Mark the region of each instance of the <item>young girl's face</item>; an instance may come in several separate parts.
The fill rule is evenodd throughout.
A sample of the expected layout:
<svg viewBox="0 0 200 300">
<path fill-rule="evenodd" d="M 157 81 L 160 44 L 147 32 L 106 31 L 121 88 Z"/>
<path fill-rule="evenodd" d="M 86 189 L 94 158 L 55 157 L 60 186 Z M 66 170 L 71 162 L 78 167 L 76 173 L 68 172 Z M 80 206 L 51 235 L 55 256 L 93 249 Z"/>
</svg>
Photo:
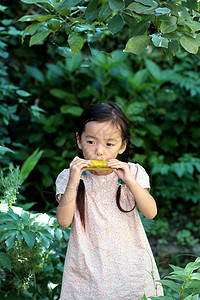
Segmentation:
<svg viewBox="0 0 200 300">
<path fill-rule="evenodd" d="M 77 134 L 77 143 L 79 148 L 83 151 L 83 155 L 85 159 L 90 160 L 107 160 L 111 159 L 116 158 L 118 154 L 122 154 L 126 148 L 126 142 L 123 142 L 121 132 L 117 127 L 113 125 L 111 121 L 100 122 L 96 121 L 91 121 L 86 124 L 81 137 Z"/>
</svg>

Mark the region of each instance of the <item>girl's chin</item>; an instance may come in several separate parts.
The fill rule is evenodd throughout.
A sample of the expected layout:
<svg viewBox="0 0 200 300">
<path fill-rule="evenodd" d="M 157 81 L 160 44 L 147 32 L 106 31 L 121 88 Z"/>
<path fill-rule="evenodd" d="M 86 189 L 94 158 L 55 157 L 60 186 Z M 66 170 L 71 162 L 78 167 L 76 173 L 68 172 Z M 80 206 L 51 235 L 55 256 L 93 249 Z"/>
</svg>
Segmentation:
<svg viewBox="0 0 200 300">
<path fill-rule="evenodd" d="M 95 175 L 99 176 L 108 175 L 112 173 L 114 171 L 112 170 L 96 170 L 98 171 L 94 170 L 91 170 L 90 172 Z"/>
</svg>

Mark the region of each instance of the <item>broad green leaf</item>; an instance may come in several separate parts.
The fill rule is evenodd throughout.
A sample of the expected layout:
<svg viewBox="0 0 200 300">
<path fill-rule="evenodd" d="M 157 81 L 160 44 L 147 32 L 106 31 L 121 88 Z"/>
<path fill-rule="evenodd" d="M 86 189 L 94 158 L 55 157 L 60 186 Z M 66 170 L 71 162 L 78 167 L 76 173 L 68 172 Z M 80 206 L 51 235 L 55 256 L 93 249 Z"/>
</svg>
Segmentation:
<svg viewBox="0 0 200 300">
<path fill-rule="evenodd" d="M 39 15 L 26 15 L 22 17 L 17 21 L 20 22 L 24 22 L 29 21 L 27 22 L 31 21 L 36 20 L 36 16 L 37 17 L 43 16 L 41 15 L 37 14 Z"/>
<path fill-rule="evenodd" d="M 7 147 L 0 146 L 0 153 L 10 152 L 14 153 L 15 152 Z"/>
<path fill-rule="evenodd" d="M 14 230 L 15 229 L 16 230 L 18 228 L 16 224 L 3 224 L 5 225 L 0 225 L 0 231 L 10 230 Z"/>
<path fill-rule="evenodd" d="M 38 162 L 40 158 L 42 155 L 43 151 L 39 151 L 39 149 L 36 149 L 32 154 L 32 155 L 27 158 L 23 164 L 21 168 L 21 174 L 23 182 L 26 179 L 30 173 L 34 168 Z"/>
<path fill-rule="evenodd" d="M 199 300 L 199 295 L 190 295 L 185 298 L 183 299 L 186 300 Z"/>
<path fill-rule="evenodd" d="M 42 241 L 41 241 L 44 248 L 48 249 L 49 248 L 51 243 L 51 238 L 53 237 L 48 238 L 46 235 L 41 232 L 39 232 L 40 238 L 41 236 Z"/>
<path fill-rule="evenodd" d="M 169 9 L 165 7 L 162 8 L 160 7 L 155 9 L 156 15 L 160 15 L 169 14 L 171 13 L 170 9 Z"/>
<path fill-rule="evenodd" d="M 179 178 L 181 178 L 185 172 L 185 167 L 184 163 L 173 163 L 172 168 L 172 170 L 176 173 Z"/>
<path fill-rule="evenodd" d="M 10 272 L 11 270 L 11 256 L 9 254 L 2 252 L 0 252 L 0 265 L 9 270 Z"/>
<path fill-rule="evenodd" d="M 74 56 L 71 58 L 66 58 L 66 70 L 71 73 L 78 69 L 80 65 L 82 62 L 82 53 L 80 52 L 75 56 Z"/>
<path fill-rule="evenodd" d="M 165 50 L 165 54 L 167 58 L 171 58 L 171 57 L 175 56 L 175 55 L 178 51 L 179 47 L 178 42 L 177 40 L 170 40 L 169 43 L 168 44 L 168 48 L 163 49 Z M 168 38 L 170 39 L 170 37 Z"/>
<path fill-rule="evenodd" d="M 155 300 L 154 299 L 156 300 L 158 299 L 165 300 L 173 300 L 171 296 L 159 296 L 157 297 L 150 297 L 149 299 Z"/>
<path fill-rule="evenodd" d="M 72 58 L 73 57 L 72 50 L 68 47 L 58 47 L 57 50 L 58 54 L 66 58 Z"/>
<path fill-rule="evenodd" d="M 29 46 L 31 47 L 33 45 L 39 45 L 43 44 L 43 43 L 45 39 L 52 31 L 53 30 L 44 28 L 44 30 L 41 30 L 41 31 L 34 34 L 30 39 Z"/>
<path fill-rule="evenodd" d="M 23 90 L 17 90 L 16 92 L 19 96 L 24 97 L 28 97 L 32 95 L 28 92 Z"/>
<path fill-rule="evenodd" d="M 0 6 L 0 11 L 5 11 L 8 7 L 1 5 Z"/>
<path fill-rule="evenodd" d="M 168 22 L 164 22 L 166 21 L 162 22 L 161 21 L 160 29 L 162 33 L 169 33 L 174 31 L 178 28 L 177 27 L 174 23 Z"/>
<path fill-rule="evenodd" d="M 60 110 L 62 114 L 69 114 L 75 116 L 80 116 L 83 111 L 83 109 L 81 107 L 75 106 L 63 105 L 65 106 L 61 106 Z"/>
<path fill-rule="evenodd" d="M 42 73 L 38 68 L 31 66 L 25 65 L 26 72 L 32 77 L 38 81 L 43 82 L 44 82 L 44 77 Z"/>
<path fill-rule="evenodd" d="M 186 24 L 191 30 L 195 31 L 199 31 L 200 29 L 200 23 L 196 21 L 185 21 L 184 24 Z"/>
<path fill-rule="evenodd" d="M 144 5 L 150 6 L 154 6 L 157 7 L 158 5 L 156 1 L 152 0 L 135 0 L 135 2 L 138 2 Z"/>
<path fill-rule="evenodd" d="M 121 0 L 109 0 L 109 5 L 111 9 L 111 10 L 116 11 L 122 10 L 125 6 L 125 1 Z"/>
<path fill-rule="evenodd" d="M 129 39 L 128 43 L 126 45 L 125 49 L 122 51 L 126 52 L 130 52 L 136 54 L 138 54 L 144 51 L 150 43 L 150 37 L 148 36 L 139 35 L 134 37 L 133 37 Z"/>
<path fill-rule="evenodd" d="M 168 46 L 169 40 L 167 38 L 163 37 L 162 36 L 159 32 L 158 34 L 154 34 L 150 35 L 152 36 L 152 41 L 155 46 L 158 47 L 168 48 Z"/>
<path fill-rule="evenodd" d="M 166 2 L 166 4 L 165 4 L 168 9 L 170 9 L 170 10 L 172 14 L 173 15 L 178 17 L 178 22 L 182 22 L 186 20 L 190 21 L 191 19 L 191 17 L 189 13 L 184 6 L 179 4 L 176 2 L 169 1 L 171 2 Z"/>
<path fill-rule="evenodd" d="M 7 250 L 9 250 L 14 247 L 15 243 L 15 239 L 16 235 L 15 233 L 12 233 L 10 237 L 7 239 L 5 243 L 7 247 Z"/>
<path fill-rule="evenodd" d="M 147 130 L 151 132 L 151 134 L 153 134 L 155 136 L 160 136 L 162 133 L 162 131 L 160 127 L 154 124 L 147 124 L 146 126 Z"/>
<path fill-rule="evenodd" d="M 119 15 L 115 15 L 108 23 L 108 28 L 111 33 L 114 34 L 118 32 L 123 28 L 124 24 L 124 22 L 121 16 Z"/>
<path fill-rule="evenodd" d="M 126 109 L 126 114 L 129 115 L 137 115 L 142 112 L 144 111 L 147 106 L 147 103 L 145 102 L 134 102 L 130 104 L 129 104 L 127 108 Z"/>
<path fill-rule="evenodd" d="M 149 72 L 151 73 L 153 77 L 159 80 L 161 79 L 161 71 L 159 66 L 151 60 L 146 59 L 145 62 L 145 64 Z"/>
<path fill-rule="evenodd" d="M 139 22 L 135 25 L 132 27 L 131 36 L 143 35 L 149 27 L 151 23 L 148 21 L 142 21 L 140 22 Z"/>
<path fill-rule="evenodd" d="M 57 228 L 56 227 L 55 233 L 55 237 L 60 241 L 62 239 L 63 235 L 63 231 L 61 229 Z"/>
<path fill-rule="evenodd" d="M 0 243 L 1 243 L 11 236 L 12 235 L 17 235 L 18 231 L 19 230 L 10 230 L 8 231 L 2 235 L 0 239 Z"/>
<path fill-rule="evenodd" d="M 24 38 L 26 34 L 30 34 L 31 35 L 35 34 L 40 27 L 44 25 L 39 22 L 35 22 L 33 23 L 25 28 L 25 29 L 22 35 L 22 43 L 24 42 Z"/>
<path fill-rule="evenodd" d="M 99 21 L 102 22 L 106 20 L 110 15 L 112 12 L 112 10 L 110 8 L 108 3 L 106 3 L 100 8 L 99 13 Z"/>
<path fill-rule="evenodd" d="M 61 5 L 57 7 L 57 10 L 60 10 L 72 7 L 74 7 L 82 1 L 80 0 L 67 0 L 63 1 Z"/>
<path fill-rule="evenodd" d="M 73 55 L 74 56 L 78 54 L 82 48 L 84 44 L 84 39 L 78 34 L 73 33 L 68 36 L 68 42 Z"/>
<path fill-rule="evenodd" d="M 35 234 L 31 231 L 26 230 L 22 230 L 21 233 L 24 238 L 25 241 L 29 247 L 30 248 L 32 249 L 35 243 Z"/>
<path fill-rule="evenodd" d="M 143 13 L 147 12 L 147 11 L 152 9 L 154 7 L 151 7 L 145 6 L 139 3 L 133 2 L 132 3 L 131 2 L 127 8 L 128 9 L 134 12 L 139 13 Z"/>
<path fill-rule="evenodd" d="M 195 54 L 198 52 L 198 49 L 200 45 L 199 44 L 194 38 L 188 36 L 184 36 L 180 39 L 180 43 L 184 49 L 190 53 Z"/>
<path fill-rule="evenodd" d="M 97 8 L 98 4 L 98 0 L 92 0 L 92 2 L 91 0 L 87 6 L 86 10 L 85 11 L 85 15 L 93 13 Z"/>
<path fill-rule="evenodd" d="M 199 280 L 200 282 L 200 273 L 194 273 L 190 275 L 190 278 L 193 280 Z M 200 269 L 200 266 L 199 267 Z"/>
<path fill-rule="evenodd" d="M 174 291 L 178 292 L 179 294 L 181 291 L 181 285 L 174 282 L 170 280 L 159 280 L 157 281 L 161 283 L 161 284 L 170 288 Z"/>
</svg>

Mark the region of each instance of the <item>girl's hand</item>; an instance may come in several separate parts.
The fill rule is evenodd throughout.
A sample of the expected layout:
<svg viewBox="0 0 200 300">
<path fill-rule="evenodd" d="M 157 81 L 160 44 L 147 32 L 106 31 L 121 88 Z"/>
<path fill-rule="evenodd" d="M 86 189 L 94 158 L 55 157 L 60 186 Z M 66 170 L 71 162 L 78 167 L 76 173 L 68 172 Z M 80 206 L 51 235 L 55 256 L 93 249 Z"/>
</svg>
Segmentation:
<svg viewBox="0 0 200 300">
<path fill-rule="evenodd" d="M 79 182 L 80 178 L 80 177 L 82 173 L 85 169 L 85 168 L 90 166 L 91 163 L 90 160 L 81 159 L 77 155 L 72 161 L 69 166 L 70 168 L 70 172 L 68 186 L 75 187 L 76 187 Z"/>
<path fill-rule="evenodd" d="M 134 179 L 130 171 L 130 169 L 128 163 L 122 162 L 116 159 L 109 159 L 108 162 L 108 166 L 112 168 L 114 172 L 118 175 L 118 177 L 122 180 L 127 184 L 133 180 L 135 180 Z"/>
</svg>

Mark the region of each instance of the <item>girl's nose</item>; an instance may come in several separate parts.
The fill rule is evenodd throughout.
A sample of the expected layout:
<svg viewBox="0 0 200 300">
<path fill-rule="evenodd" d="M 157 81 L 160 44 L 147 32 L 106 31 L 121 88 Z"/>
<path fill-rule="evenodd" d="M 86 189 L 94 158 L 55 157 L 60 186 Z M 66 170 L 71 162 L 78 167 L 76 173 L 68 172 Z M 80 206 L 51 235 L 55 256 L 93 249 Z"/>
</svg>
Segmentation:
<svg viewBox="0 0 200 300">
<path fill-rule="evenodd" d="M 99 144 L 96 148 L 96 152 L 97 156 L 102 156 L 103 154 L 103 149 Z"/>
</svg>

